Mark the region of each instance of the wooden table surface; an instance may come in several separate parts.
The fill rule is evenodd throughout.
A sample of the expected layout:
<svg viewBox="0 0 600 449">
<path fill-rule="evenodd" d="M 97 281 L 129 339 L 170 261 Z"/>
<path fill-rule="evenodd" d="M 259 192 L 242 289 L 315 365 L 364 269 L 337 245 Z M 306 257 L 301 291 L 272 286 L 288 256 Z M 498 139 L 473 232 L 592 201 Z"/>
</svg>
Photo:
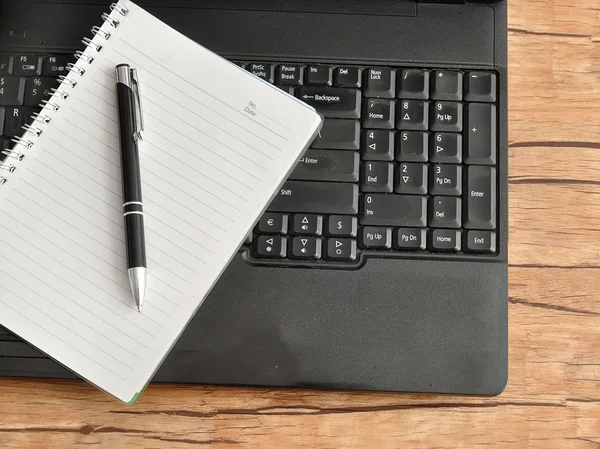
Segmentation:
<svg viewBox="0 0 600 449">
<path fill-rule="evenodd" d="M 82 382 L 0 379 L 0 448 L 68 448 L 89 445 L 100 448 L 188 448 L 192 447 L 313 448 L 472 448 L 476 447 L 600 449 L 600 0 L 513 0 L 509 4 L 510 103 L 510 266 L 509 273 L 510 365 L 509 384 L 502 396 L 487 398 L 174 386 L 150 386 L 135 407 L 126 407 Z"/>
</svg>

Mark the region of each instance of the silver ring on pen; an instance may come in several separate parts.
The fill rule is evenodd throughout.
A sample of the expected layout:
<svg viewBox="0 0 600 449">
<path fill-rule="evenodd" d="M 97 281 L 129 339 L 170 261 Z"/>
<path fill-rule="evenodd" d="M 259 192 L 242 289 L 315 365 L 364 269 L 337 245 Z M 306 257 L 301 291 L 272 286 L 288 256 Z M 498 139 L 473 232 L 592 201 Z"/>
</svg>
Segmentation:
<svg viewBox="0 0 600 449">
<path fill-rule="evenodd" d="M 3 177 L 0 177 L 0 186 L 4 185 L 7 181 L 7 179 Z"/>
</svg>

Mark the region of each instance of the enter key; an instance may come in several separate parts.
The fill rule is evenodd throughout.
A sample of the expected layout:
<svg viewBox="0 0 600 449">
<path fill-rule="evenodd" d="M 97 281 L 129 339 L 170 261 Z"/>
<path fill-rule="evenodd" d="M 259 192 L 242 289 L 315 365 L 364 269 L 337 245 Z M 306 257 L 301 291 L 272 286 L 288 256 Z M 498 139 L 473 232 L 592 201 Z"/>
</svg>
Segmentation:
<svg viewBox="0 0 600 449">
<path fill-rule="evenodd" d="M 313 107 L 326 118 L 339 118 L 356 119 L 360 118 L 361 104 L 361 94 L 358 89 L 344 88 L 320 87 L 305 87 L 297 89 L 297 97 Z"/>
<path fill-rule="evenodd" d="M 359 153 L 354 151 L 308 150 L 298 164 L 288 179 L 299 180 L 322 181 L 357 182 L 359 178 Z"/>
</svg>

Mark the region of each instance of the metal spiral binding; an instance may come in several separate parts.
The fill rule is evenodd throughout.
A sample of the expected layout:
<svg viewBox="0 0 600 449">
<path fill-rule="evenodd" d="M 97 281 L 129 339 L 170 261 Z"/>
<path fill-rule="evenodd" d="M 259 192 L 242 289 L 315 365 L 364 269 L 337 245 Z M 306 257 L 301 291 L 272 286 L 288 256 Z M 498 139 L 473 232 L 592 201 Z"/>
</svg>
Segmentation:
<svg viewBox="0 0 600 449">
<path fill-rule="evenodd" d="M 30 125 L 23 125 L 21 128 L 25 130 L 26 132 L 30 132 L 36 136 L 37 137 L 38 137 L 42 134 L 42 130 L 39 128 L 34 127 Z"/>
<path fill-rule="evenodd" d="M 58 78 L 61 84 L 63 84 L 63 83 L 73 88 L 77 85 L 77 82 L 69 79 L 63 75 L 62 75 Z"/>
<path fill-rule="evenodd" d="M 29 125 L 24 125 L 25 134 L 21 137 L 12 138 L 11 141 L 15 143 L 15 147 L 11 150 L 3 150 L 1 153 L 7 156 L 6 160 L 0 163 L 0 173 L 4 172 L 13 173 L 17 168 L 8 161 L 8 157 L 16 161 L 21 161 L 25 158 L 25 154 L 14 149 L 19 146 L 29 149 L 35 144 L 25 136 L 29 134 L 35 137 L 39 137 L 43 131 L 40 127 Z M 51 99 L 42 101 L 40 107 L 54 111 L 58 111 L 61 106 L 55 99 L 65 101 L 69 95 L 64 89 L 53 88 L 49 91 L 53 94 Z M 94 57 L 81 51 L 76 51 L 75 56 L 77 63 L 75 64 L 71 63 L 67 64 L 67 70 L 72 73 L 82 77 L 85 73 L 85 69 L 78 65 L 80 61 L 90 64 L 94 63 Z M 100 28 L 102 27 L 95 26 L 90 30 L 94 36 L 96 41 L 100 38 L 104 40 L 109 40 L 112 34 Z M 36 122 L 45 125 L 50 123 L 51 117 L 45 114 L 36 112 L 30 117 Z M 102 45 L 86 37 L 81 41 L 87 47 L 99 53 L 102 49 Z M 61 83 L 61 87 L 66 86 L 74 89 L 78 82 L 66 76 L 62 75 L 58 78 Z M 102 19 L 115 29 L 121 22 L 116 20 L 106 13 L 102 13 Z M 125 17 L 129 10 L 116 4 L 112 4 L 110 9 Z M 4 185 L 9 179 L 5 176 L 0 176 L 0 186 Z"/>
<path fill-rule="evenodd" d="M 67 99 L 69 94 L 56 88 L 51 88 L 50 91 L 53 94 L 51 95 L 55 95 L 55 94 L 62 98 L 63 100 Z"/>
<path fill-rule="evenodd" d="M 32 119 L 40 123 L 46 124 L 50 123 L 51 119 L 51 118 L 46 115 L 41 114 L 36 112 L 32 115 L 31 116 Z"/>
</svg>

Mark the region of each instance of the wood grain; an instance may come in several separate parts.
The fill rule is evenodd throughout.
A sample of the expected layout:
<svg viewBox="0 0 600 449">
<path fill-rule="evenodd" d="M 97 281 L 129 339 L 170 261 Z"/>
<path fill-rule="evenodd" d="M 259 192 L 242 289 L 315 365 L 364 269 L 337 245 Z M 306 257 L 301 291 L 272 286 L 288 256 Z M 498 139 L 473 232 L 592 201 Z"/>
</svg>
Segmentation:
<svg viewBox="0 0 600 449">
<path fill-rule="evenodd" d="M 499 397 L 489 398 L 221 388 L 189 386 L 150 386 L 134 408 L 123 406 L 83 382 L 0 379 L 0 448 L 65 448 L 89 446 L 104 448 L 276 447 L 281 448 L 472 448 L 476 447 L 600 449 L 600 199 L 600 4 L 598 0 L 516 0 L 509 2 L 510 108 L 510 377 L 508 389 Z"/>
</svg>

